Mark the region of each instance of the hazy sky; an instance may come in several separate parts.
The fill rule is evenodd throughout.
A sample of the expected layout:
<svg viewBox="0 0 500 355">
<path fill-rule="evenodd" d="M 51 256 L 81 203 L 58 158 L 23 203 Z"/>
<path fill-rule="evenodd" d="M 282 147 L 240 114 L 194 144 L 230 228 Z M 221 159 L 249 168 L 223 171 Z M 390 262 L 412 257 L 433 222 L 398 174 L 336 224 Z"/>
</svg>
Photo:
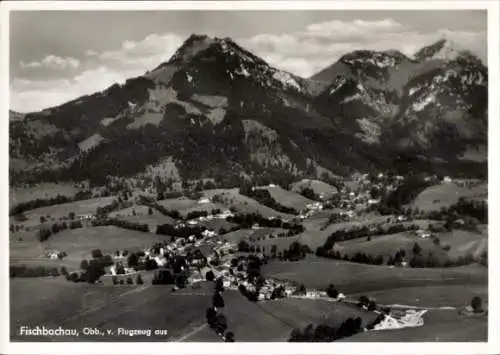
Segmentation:
<svg viewBox="0 0 500 355">
<path fill-rule="evenodd" d="M 141 74 L 167 60 L 191 33 L 233 38 L 236 42 L 260 56 L 276 67 L 307 77 L 336 61 L 341 55 L 356 49 L 373 49 L 378 50 L 397 49 L 410 56 L 420 48 L 442 38 L 447 38 L 472 51 L 485 61 L 486 57 L 486 11 L 447 10 L 397 11 L 348 11 L 332 10 L 310 11 L 180 11 L 46 11 L 42 12 L 12 11 L 10 17 L 10 49 L 11 109 L 23 112 L 38 110 L 104 89 L 112 84 Z"/>
</svg>

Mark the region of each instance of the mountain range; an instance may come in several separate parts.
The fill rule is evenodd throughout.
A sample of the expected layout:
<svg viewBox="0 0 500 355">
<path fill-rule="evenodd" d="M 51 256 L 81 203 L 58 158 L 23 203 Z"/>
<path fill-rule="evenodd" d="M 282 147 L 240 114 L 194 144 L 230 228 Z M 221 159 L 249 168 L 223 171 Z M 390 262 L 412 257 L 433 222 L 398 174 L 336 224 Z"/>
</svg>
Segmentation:
<svg viewBox="0 0 500 355">
<path fill-rule="evenodd" d="M 487 114 L 488 70 L 478 58 L 447 40 L 442 40 L 423 48 L 409 58 L 397 50 L 379 51 L 359 50 L 348 53 L 310 78 L 302 78 L 274 67 L 228 38 L 214 38 L 203 35 L 191 35 L 170 59 L 144 74 L 91 95 L 86 95 L 56 107 L 26 114 L 10 113 L 10 175 L 12 184 L 43 181 L 74 181 L 88 179 L 97 183 L 103 182 L 107 176 L 168 178 L 181 181 L 212 178 L 220 185 L 233 185 L 236 180 L 272 181 L 302 177 L 338 178 L 356 171 L 414 170 L 457 175 L 485 175 L 487 155 Z"/>
</svg>

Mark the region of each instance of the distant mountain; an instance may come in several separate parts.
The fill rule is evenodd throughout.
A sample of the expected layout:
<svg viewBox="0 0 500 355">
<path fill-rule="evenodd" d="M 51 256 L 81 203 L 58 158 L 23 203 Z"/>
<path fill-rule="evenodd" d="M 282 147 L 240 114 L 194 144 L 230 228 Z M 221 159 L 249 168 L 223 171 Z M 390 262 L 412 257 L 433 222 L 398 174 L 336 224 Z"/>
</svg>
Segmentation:
<svg viewBox="0 0 500 355">
<path fill-rule="evenodd" d="M 241 47 L 229 38 L 214 38 L 202 35 L 192 35 L 183 43 L 172 57 L 144 75 L 127 80 L 123 85 L 116 84 L 101 92 L 81 97 L 65 104 L 10 120 L 10 148 L 12 181 L 69 180 L 91 179 L 97 183 L 103 182 L 107 176 L 132 176 L 149 179 L 155 174 L 165 179 L 183 180 L 213 178 L 221 185 L 231 185 L 243 178 L 262 182 L 305 177 L 313 178 L 343 175 L 359 170 L 392 168 L 394 159 L 402 152 L 418 148 L 419 152 L 456 161 L 470 144 L 485 144 L 487 69 L 469 55 L 460 55 L 451 60 L 434 58 L 438 50 L 420 50 L 413 60 L 396 51 L 356 51 L 345 55 L 340 60 L 307 80 L 271 66 L 262 59 Z M 462 145 L 450 148 L 434 141 L 441 134 L 452 131 Z"/>
<path fill-rule="evenodd" d="M 435 60 L 453 60 L 465 56 L 474 57 L 474 55 L 469 51 L 461 47 L 458 43 L 446 39 L 442 39 L 428 46 L 424 47 L 414 54 L 414 59 L 420 62 L 424 61 Z"/>
<path fill-rule="evenodd" d="M 442 40 L 418 51 L 412 58 L 408 58 L 398 51 L 356 51 L 343 56 L 337 62 L 312 77 L 312 79 L 330 82 L 325 90 L 314 99 L 314 107 L 323 114 L 335 117 L 361 131 L 357 134 L 369 143 L 383 143 L 387 148 L 395 145 L 400 149 L 418 150 L 428 155 L 448 159 L 453 159 L 464 155 L 470 149 L 484 150 L 487 144 L 487 88 L 488 78 L 487 69 L 480 60 L 467 51 L 459 49 L 452 43 Z"/>
</svg>

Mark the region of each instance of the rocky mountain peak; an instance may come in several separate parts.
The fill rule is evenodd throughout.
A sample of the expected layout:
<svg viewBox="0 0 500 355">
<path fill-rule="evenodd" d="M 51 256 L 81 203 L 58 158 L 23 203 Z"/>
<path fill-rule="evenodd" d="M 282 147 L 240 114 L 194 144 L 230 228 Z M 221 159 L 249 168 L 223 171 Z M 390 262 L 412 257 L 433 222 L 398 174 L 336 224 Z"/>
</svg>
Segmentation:
<svg viewBox="0 0 500 355">
<path fill-rule="evenodd" d="M 460 57 L 472 58 L 476 58 L 471 52 L 466 50 L 459 44 L 452 40 L 443 38 L 432 44 L 424 47 L 415 53 L 414 57 L 417 61 L 442 60 L 454 60 Z"/>
<path fill-rule="evenodd" d="M 399 64 L 407 58 L 404 54 L 396 50 L 382 51 L 361 50 L 357 50 L 347 54 L 342 57 L 339 61 L 348 65 L 374 65 L 380 68 L 392 67 Z"/>
</svg>

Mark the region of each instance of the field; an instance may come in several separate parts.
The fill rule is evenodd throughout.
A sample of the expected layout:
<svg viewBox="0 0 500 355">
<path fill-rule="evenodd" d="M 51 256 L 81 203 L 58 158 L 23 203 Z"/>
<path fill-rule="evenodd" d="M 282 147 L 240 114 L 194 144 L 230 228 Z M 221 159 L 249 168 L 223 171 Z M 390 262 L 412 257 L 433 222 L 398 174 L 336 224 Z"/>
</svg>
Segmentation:
<svg viewBox="0 0 500 355">
<path fill-rule="evenodd" d="M 284 299 L 261 303 L 260 307 L 275 317 L 280 319 L 293 328 L 297 328 L 302 329 L 309 324 L 326 324 L 332 327 L 338 328 L 346 319 L 350 317 L 354 318 L 361 317 L 363 321 L 363 327 L 375 319 L 376 315 L 372 312 L 362 310 L 352 305 L 324 300 L 303 299 L 295 298 Z"/>
<path fill-rule="evenodd" d="M 308 287 L 325 289 L 331 282 L 342 292 L 349 294 L 370 292 L 403 287 L 431 286 L 442 285 L 461 285 L 465 284 L 476 285 L 487 285 L 488 269 L 478 265 L 473 265 L 451 268 L 393 268 L 386 266 L 379 266 L 360 264 L 341 261 L 309 257 L 301 261 L 295 262 L 285 262 L 273 261 L 264 266 L 263 275 L 281 279 L 285 279 L 303 284 Z"/>
<path fill-rule="evenodd" d="M 289 249 L 290 245 L 294 242 L 298 240 L 298 236 L 292 236 L 290 237 L 276 238 L 268 239 L 257 241 L 254 244 L 259 246 L 264 249 L 266 254 L 269 254 L 273 245 L 276 245 L 277 249 L 277 252 L 283 251 Z"/>
<path fill-rule="evenodd" d="M 159 212 L 153 208 L 151 216 L 148 213 L 148 207 L 144 206 L 134 206 L 126 209 L 121 210 L 110 213 L 110 217 L 112 217 L 130 222 L 142 224 L 147 224 L 152 232 L 155 232 L 158 225 L 167 224 L 175 224 L 175 220 L 168 216 L 163 215 Z M 133 211 L 135 211 L 136 215 L 133 215 Z"/>
<path fill-rule="evenodd" d="M 245 213 L 258 213 L 267 218 L 270 217 L 275 217 L 290 218 L 290 215 L 278 212 L 266 206 L 260 204 L 255 200 L 243 195 L 239 194 L 238 189 L 237 188 L 233 189 L 220 189 L 208 190 L 204 191 L 204 196 L 208 198 L 218 195 L 222 200 L 224 206 L 228 209 L 233 206 L 238 212 Z"/>
<path fill-rule="evenodd" d="M 328 217 L 312 218 L 304 221 L 303 224 L 306 230 L 299 235 L 298 241 L 303 244 L 309 245 L 313 251 L 319 246 L 322 246 L 330 235 L 334 232 L 339 230 L 352 228 L 355 226 L 360 226 L 383 223 L 389 216 L 366 215 L 362 217 L 357 217 L 350 221 L 326 225 L 328 226 L 323 229 L 323 228 L 328 221 Z"/>
<path fill-rule="evenodd" d="M 443 342 L 468 342 L 487 341 L 488 337 L 488 318 L 483 315 L 468 317 L 461 316 L 454 310 L 430 310 L 424 317 L 424 327 L 407 328 L 396 330 L 373 331 L 356 334 L 352 337 L 340 340 L 344 342 L 434 342 L 438 341 Z"/>
<path fill-rule="evenodd" d="M 266 190 L 270 193 L 271 197 L 275 199 L 277 203 L 281 205 L 286 207 L 293 208 L 298 211 L 299 211 L 305 208 L 307 204 L 315 203 L 314 201 L 307 198 L 293 191 L 284 190 L 284 189 L 278 186 L 272 187 L 266 186 L 264 187 L 258 187 Z"/>
<path fill-rule="evenodd" d="M 323 195 L 324 198 L 329 198 L 333 196 L 338 191 L 337 188 L 319 180 L 304 179 L 292 184 L 291 191 L 299 193 L 305 188 L 310 188 L 318 195 Z"/>
<path fill-rule="evenodd" d="M 193 200 L 183 197 L 179 198 L 169 199 L 158 201 L 158 205 L 159 204 L 167 209 L 172 210 L 176 210 L 180 212 L 181 213 L 194 207 L 198 206 L 198 201 Z"/>
<path fill-rule="evenodd" d="M 52 183 L 43 183 L 28 187 L 21 187 L 23 188 L 11 187 L 9 190 L 9 194 L 10 208 L 17 204 L 34 200 L 39 199 L 46 199 L 55 197 L 58 195 L 69 197 L 74 196 L 80 189 L 76 187 L 72 184 L 67 183 L 60 183 L 56 184 Z"/>
<path fill-rule="evenodd" d="M 246 240 L 250 245 L 259 246 L 262 248 L 265 248 L 265 252 L 269 255 L 272 245 L 277 245 L 277 252 L 282 251 L 289 248 L 290 244 L 297 240 L 297 236 L 288 237 L 280 238 L 266 238 L 271 234 L 277 234 L 283 232 L 287 232 L 286 230 L 279 228 L 264 228 L 260 229 L 242 229 L 225 234 L 221 237 L 225 240 L 232 243 L 237 244 L 242 240 Z M 262 237 L 267 237 L 264 239 L 258 240 L 256 239 Z"/>
<path fill-rule="evenodd" d="M 47 260 L 44 254 L 47 251 L 54 250 L 66 252 L 68 256 L 61 261 L 50 261 L 71 267 L 76 267 L 82 259 L 86 259 L 90 257 L 91 250 L 98 248 L 105 254 L 113 254 L 117 249 L 140 250 L 151 245 L 158 240 L 163 240 L 163 236 L 120 228 L 113 226 L 106 226 L 104 227 L 82 228 L 71 230 L 66 230 L 51 236 L 48 240 L 43 243 L 38 242 L 35 238 L 28 240 L 19 241 L 11 239 L 10 248 L 10 254 L 11 262 L 18 264 L 25 264 L 29 263 L 34 264 L 40 262 L 46 265 Z"/>
<path fill-rule="evenodd" d="M 444 183 L 437 185 L 431 186 L 422 191 L 410 205 L 413 208 L 418 208 L 423 211 L 428 211 L 439 210 L 444 207 L 448 207 L 456 203 L 460 197 L 464 197 L 467 199 L 483 199 L 487 198 L 487 184 L 481 184 L 472 188 L 459 186 L 455 183 L 452 182 L 448 183 Z"/>
<path fill-rule="evenodd" d="M 487 249 L 488 238 L 486 233 L 482 233 L 459 230 L 454 230 L 450 232 L 440 233 L 435 235 L 440 239 L 440 245 L 435 245 L 431 238 L 422 238 L 407 232 L 386 235 L 372 236 L 370 242 L 364 237 L 336 243 L 333 249 L 339 251 L 342 255 L 346 254 L 351 256 L 358 252 L 362 252 L 371 256 L 383 255 L 385 262 L 400 249 L 405 249 L 406 255 L 411 256 L 411 250 L 416 242 L 423 248 L 423 255 L 427 255 L 431 251 L 436 258 L 442 260 L 453 259 L 470 254 L 475 257 L 479 257 L 481 253 Z M 441 245 L 446 245 L 450 246 L 450 251 L 444 251 Z"/>
<path fill-rule="evenodd" d="M 256 303 L 249 302 L 238 291 L 225 291 L 222 295 L 224 299 L 225 306 L 222 312 L 226 316 L 228 324 L 228 330 L 234 333 L 237 342 L 264 341 L 288 341 L 291 331 L 295 328 L 303 329 L 309 324 L 325 323 L 334 326 L 339 326 L 348 317 L 361 317 L 365 323 L 371 321 L 375 315 L 370 312 L 365 312 L 351 306 L 321 300 L 293 299 L 292 298 L 279 300 Z M 188 337 L 185 341 L 193 342 L 212 341 L 221 341 L 208 327 Z"/>
<path fill-rule="evenodd" d="M 24 212 L 28 220 L 21 223 L 27 227 L 32 227 L 40 224 L 40 217 L 43 216 L 45 217 L 50 216 L 47 221 L 56 221 L 62 217 L 68 217 L 69 212 L 74 212 L 76 216 L 87 214 L 95 214 L 98 207 L 102 207 L 111 203 L 116 197 L 111 196 L 109 197 L 95 198 L 50 206 L 42 207 Z M 11 216 L 10 223 L 19 224 Z"/>
<path fill-rule="evenodd" d="M 172 286 L 111 286 L 80 284 L 75 284 L 57 280 L 33 280 L 17 279 L 11 281 L 11 312 L 12 316 L 11 329 L 13 340 L 25 340 L 37 341 L 49 339 L 38 337 L 28 338 L 19 336 L 18 330 L 20 325 L 44 325 L 48 327 L 75 328 L 81 330 L 83 326 L 113 331 L 116 336 L 92 337 L 78 337 L 80 341 L 107 341 L 111 340 L 130 341 L 172 341 L 205 322 L 204 315 L 211 302 L 211 294 L 206 287 L 199 289 L 187 289 L 172 293 Z M 168 329 L 168 336 L 148 337 L 144 336 L 130 337 L 116 335 L 118 327 L 133 329 Z M 70 341 L 75 339 L 65 337 L 50 339 L 52 341 Z"/>
<path fill-rule="evenodd" d="M 419 307 L 455 307 L 459 308 L 468 305 L 474 296 L 480 296 L 485 304 L 488 302 L 488 288 L 486 283 L 473 285 L 472 284 L 454 285 L 443 285 L 420 287 L 405 287 L 389 289 L 378 291 L 355 294 L 352 295 L 353 297 L 365 295 L 376 301 L 377 303 L 389 305 L 394 304 L 401 304 Z"/>
</svg>

